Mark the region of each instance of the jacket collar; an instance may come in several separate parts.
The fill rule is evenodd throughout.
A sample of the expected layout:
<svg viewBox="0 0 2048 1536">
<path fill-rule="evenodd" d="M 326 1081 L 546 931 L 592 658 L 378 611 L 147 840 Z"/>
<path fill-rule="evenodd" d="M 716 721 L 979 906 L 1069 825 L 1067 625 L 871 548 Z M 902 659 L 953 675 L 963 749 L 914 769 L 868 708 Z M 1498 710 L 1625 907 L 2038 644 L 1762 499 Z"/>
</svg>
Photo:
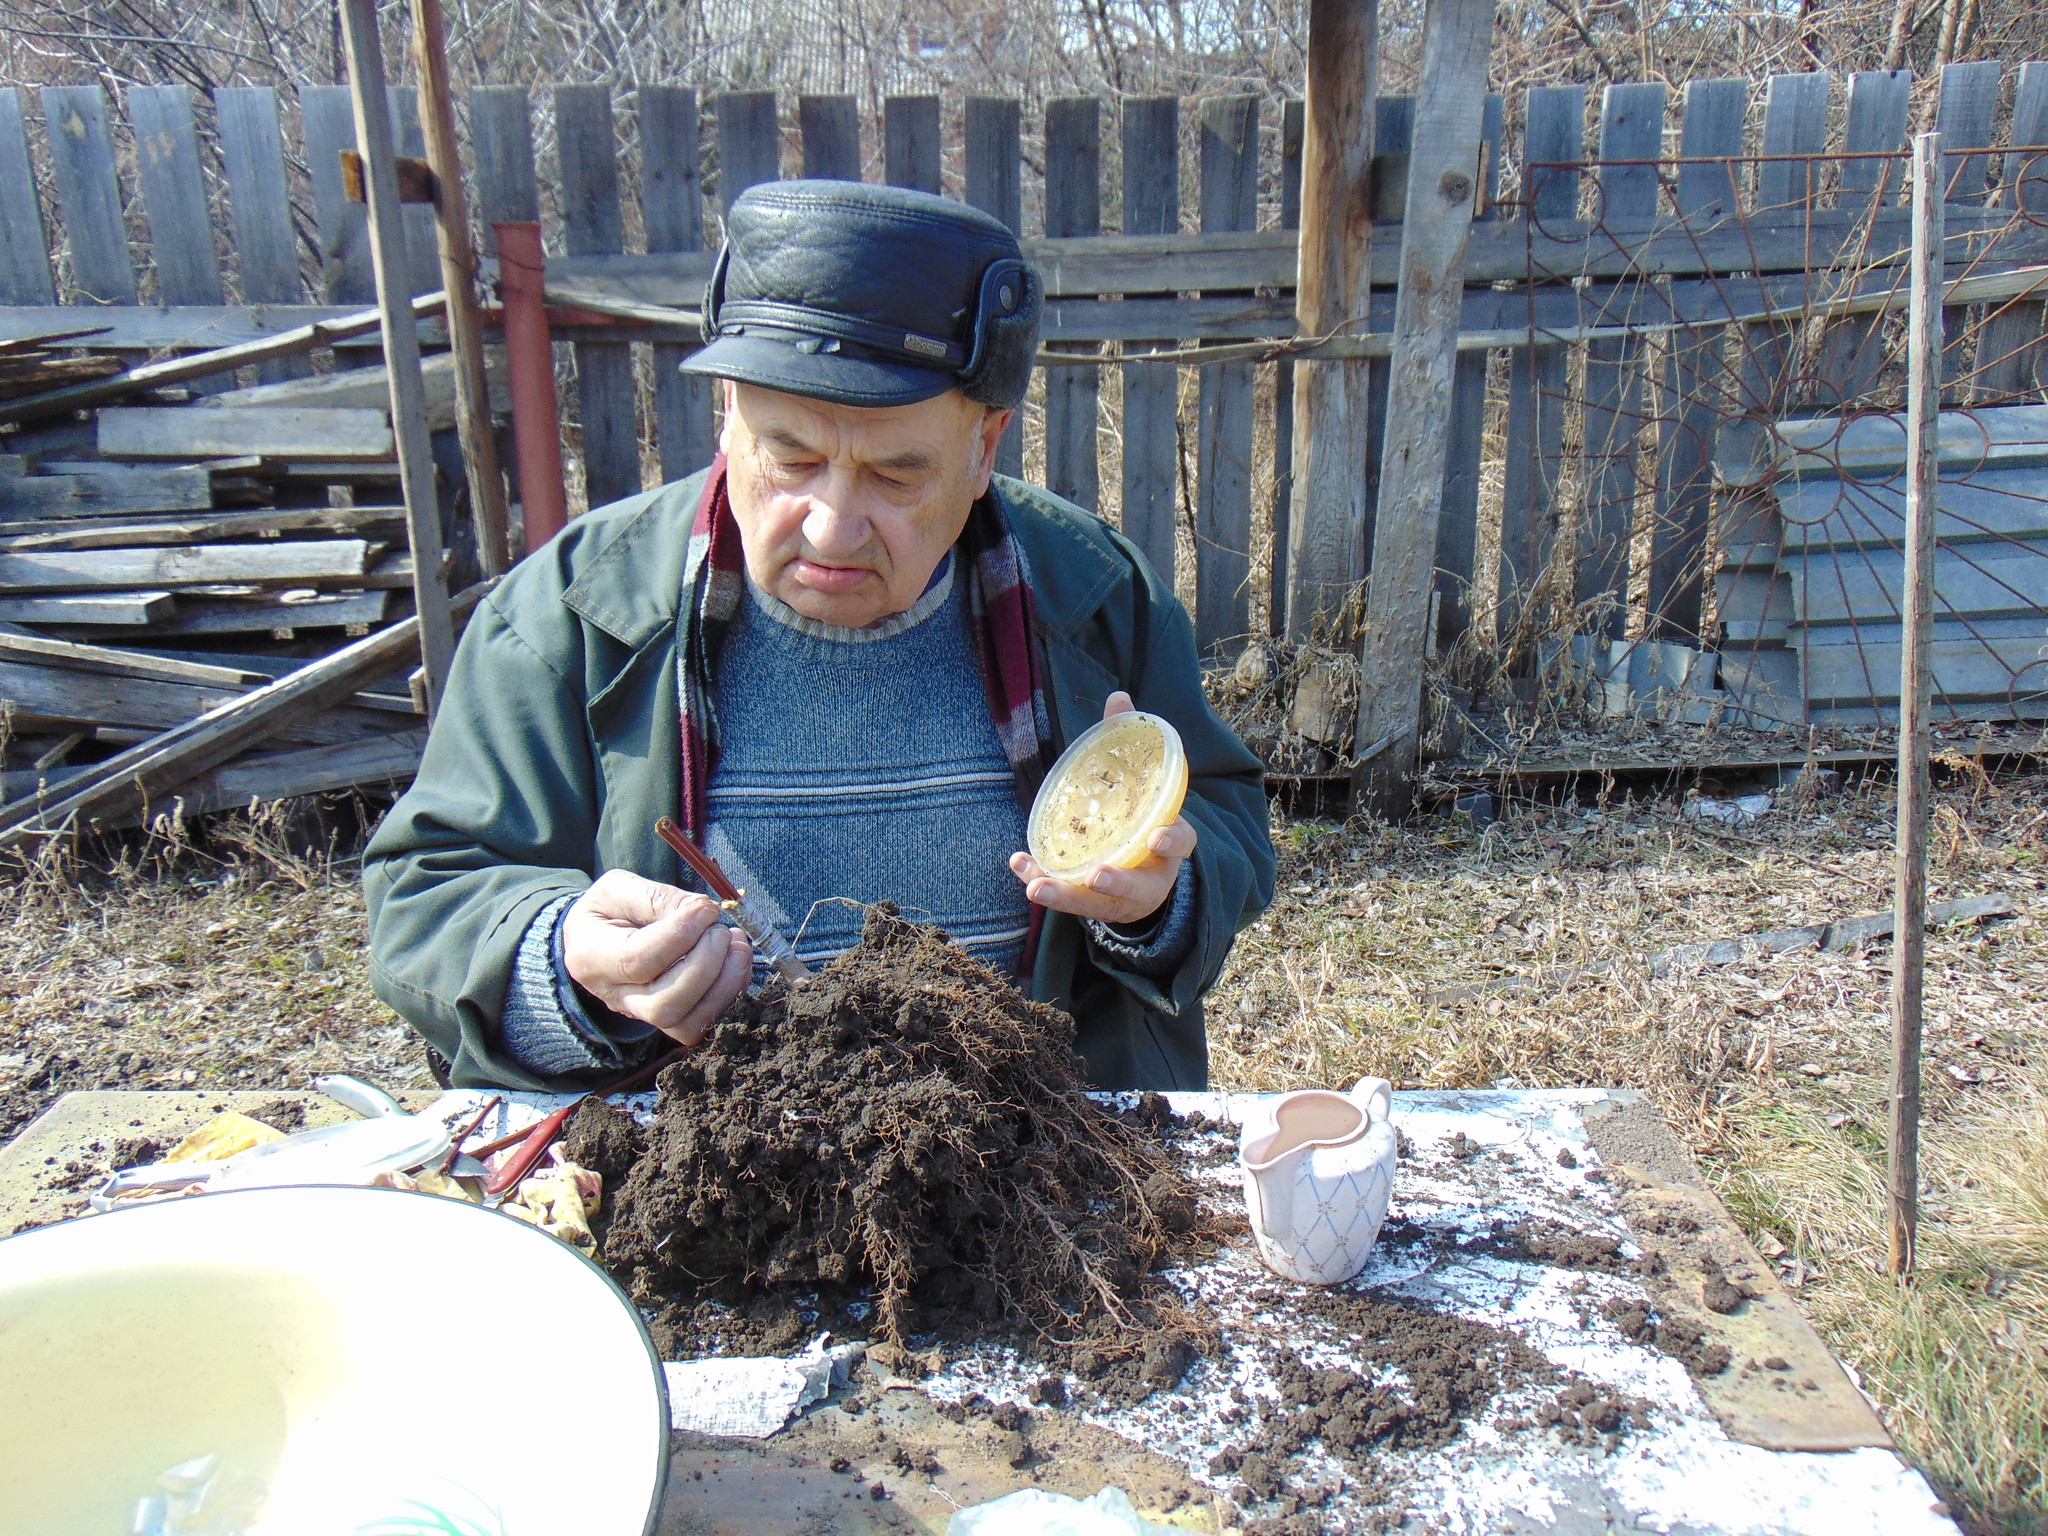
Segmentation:
<svg viewBox="0 0 2048 1536">
<path fill-rule="evenodd" d="M 674 626 L 686 576 L 693 576 L 703 553 L 690 530 L 708 475 L 708 470 L 584 515 L 610 523 L 616 529 L 563 593 L 563 604 L 634 651 Z"/>
<path fill-rule="evenodd" d="M 709 543 L 690 532 L 709 475 L 707 470 L 585 516 L 613 523 L 617 530 L 563 593 L 563 604 L 635 651 L 675 625 L 682 592 L 692 585 Z M 1106 538 L 1089 538 L 1066 525 L 1087 515 L 1020 481 L 998 475 L 991 486 L 1025 563 L 1025 576 L 1042 625 L 1069 639 L 1078 633 L 1129 569 Z"/>
</svg>

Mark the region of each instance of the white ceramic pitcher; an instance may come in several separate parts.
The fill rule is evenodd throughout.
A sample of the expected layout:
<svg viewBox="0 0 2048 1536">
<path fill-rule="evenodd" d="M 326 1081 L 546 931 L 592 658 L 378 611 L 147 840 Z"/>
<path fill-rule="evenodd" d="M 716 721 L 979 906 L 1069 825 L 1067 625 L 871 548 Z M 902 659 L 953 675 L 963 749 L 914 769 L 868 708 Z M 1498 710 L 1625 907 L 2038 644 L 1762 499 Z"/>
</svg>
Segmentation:
<svg viewBox="0 0 2048 1536">
<path fill-rule="evenodd" d="M 1383 1078 L 1362 1078 L 1346 1093 L 1320 1089 L 1297 1091 L 1258 1101 L 1242 1123 L 1239 1155 L 1250 1222 L 1262 1260 L 1279 1275 L 1302 1282 L 1329 1285 L 1346 1281 L 1363 1269 L 1388 1209 L 1397 1155 L 1396 1135 L 1391 1120 L 1391 1084 Z"/>
</svg>

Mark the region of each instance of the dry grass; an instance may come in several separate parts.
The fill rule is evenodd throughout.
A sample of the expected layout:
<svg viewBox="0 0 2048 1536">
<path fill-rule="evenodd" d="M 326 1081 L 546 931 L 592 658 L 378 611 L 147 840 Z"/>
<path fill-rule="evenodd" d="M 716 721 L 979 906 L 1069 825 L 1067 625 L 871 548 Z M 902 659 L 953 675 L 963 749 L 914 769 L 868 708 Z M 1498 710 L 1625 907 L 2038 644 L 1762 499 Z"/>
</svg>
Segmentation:
<svg viewBox="0 0 2048 1536">
<path fill-rule="evenodd" d="M 1940 795 L 1932 884 L 1937 898 L 2011 891 L 2026 915 L 1987 928 L 1946 930 L 1930 939 L 1925 1221 L 1919 1282 L 1903 1293 L 1883 1275 L 1882 1171 L 1888 953 L 1787 955 L 1769 962 L 1653 978 L 1644 961 L 1664 947 L 1878 910 L 1888 904 L 1890 797 L 1882 786 L 1797 802 L 1735 832 L 1684 819 L 1670 803 L 1527 809 L 1484 832 L 1438 820 L 1397 827 L 1277 818 L 1281 897 L 1238 947 L 1209 1015 L 1218 1086 L 1287 1087 L 1375 1072 L 1412 1086 L 1619 1084 L 1650 1089 L 1734 1212 L 1800 1291 L 1809 1314 L 1884 1407 L 1893 1429 L 1978 1532 L 2048 1533 L 2048 1017 L 2047 780 L 1960 779 Z M 291 854 L 276 823 L 221 820 L 206 846 L 160 840 L 95 873 L 53 859 L 0 887 L 0 1132 L 65 1088 L 302 1085 L 316 1072 L 347 1067 L 395 1087 L 427 1081 L 419 1048 L 369 992 L 362 958 L 364 921 L 353 863 Z M 1540 974 L 1594 960 L 1619 962 L 1604 978 L 1433 1006 L 1431 992 L 1506 974 Z"/>
<path fill-rule="evenodd" d="M 216 819 L 205 842 L 159 836 L 91 870 L 53 848 L 0 886 L 0 1136 L 9 1135 L 59 1092 L 90 1088 L 146 1089 L 303 1087 L 318 1073 L 347 1070 L 395 1088 L 431 1085 L 419 1043 L 371 993 L 366 973 L 364 912 L 354 863 L 294 852 L 278 817 Z"/>
<path fill-rule="evenodd" d="M 1275 823 L 1282 859 L 1281 899 L 1237 950 L 1210 1015 L 1218 1085 L 1279 1088 L 1375 1073 L 1409 1086 L 1621 1084 L 1649 1089 L 1738 1217 L 1799 1287 L 1809 1314 L 1881 1403 L 1901 1440 L 1979 1532 L 2048 1532 L 2048 1017 L 2048 895 L 2042 894 L 2048 781 L 1971 781 L 1940 796 L 1932 885 L 1937 899 L 2009 890 L 2026 915 L 1985 929 L 1949 929 L 1929 939 L 1925 1233 L 1919 1282 L 1903 1293 L 1883 1273 L 1884 1088 L 1889 1059 L 1888 952 L 1784 955 L 1772 961 L 1653 978 L 1646 960 L 1668 946 L 1879 911 L 1888 905 L 1890 794 L 1882 785 L 1789 807 L 1737 832 L 1713 831 L 1664 804 L 1533 810 L 1480 833 L 1448 824 Z M 1595 960 L 1615 963 L 1603 978 L 1432 1006 L 1431 992 L 1508 973 L 1539 974 Z"/>
</svg>

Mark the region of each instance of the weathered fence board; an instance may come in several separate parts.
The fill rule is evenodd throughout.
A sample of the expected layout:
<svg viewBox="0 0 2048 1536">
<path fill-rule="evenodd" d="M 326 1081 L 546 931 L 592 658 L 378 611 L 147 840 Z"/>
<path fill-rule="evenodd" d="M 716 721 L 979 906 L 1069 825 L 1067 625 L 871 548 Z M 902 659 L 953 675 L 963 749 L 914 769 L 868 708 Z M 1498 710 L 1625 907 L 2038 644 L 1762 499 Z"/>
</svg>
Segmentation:
<svg viewBox="0 0 2048 1536">
<path fill-rule="evenodd" d="M 638 95 L 643 160 L 641 202 L 649 251 L 700 251 L 703 245 L 704 229 L 699 164 L 699 113 L 697 92 L 691 87 L 643 86 Z M 714 452 L 713 384 L 710 380 L 680 373 L 679 366 L 692 348 L 677 342 L 654 343 L 654 405 L 661 473 L 665 481 L 683 478 L 710 462 Z"/>
<path fill-rule="evenodd" d="M 856 181 L 863 179 L 858 102 L 852 95 L 805 95 L 798 100 L 803 174 L 805 178 Z"/>
<path fill-rule="evenodd" d="M 541 215 L 530 105 L 526 88 L 517 86 L 494 86 L 475 89 L 470 97 L 478 215 L 484 229 L 486 251 L 495 253 L 495 238 L 490 229 L 494 222 L 537 221 Z"/>
<path fill-rule="evenodd" d="M 215 249 L 212 214 L 202 173 L 189 89 L 182 86 L 130 87 L 127 104 L 134 137 L 138 183 L 150 230 L 150 246 L 156 270 L 159 302 L 166 305 L 221 304 L 223 295 L 219 259 Z"/>
<path fill-rule="evenodd" d="M 1648 632 L 1653 638 L 1698 645 L 1702 620 L 1706 550 L 1712 498 L 1712 454 L 1727 337 L 1723 326 L 1673 332 L 1666 356 L 1665 387 L 1675 406 L 1659 446 L 1659 486 L 1647 588 Z M 1749 88 L 1741 79 L 1690 81 L 1684 91 L 1680 169 L 1674 186 L 1678 214 L 1705 222 L 1735 212 L 1740 202 L 1734 157 L 1741 152 Z M 1675 310 L 1712 296 L 1689 284 L 1685 292 L 1672 294 Z"/>
<path fill-rule="evenodd" d="M 1527 610 L 1550 563 L 1557 540 L 1557 497 L 1562 473 L 1569 355 L 1565 345 L 1539 343 L 1510 350 L 1508 368 L 1510 385 L 1497 597 L 1500 633 L 1509 634 L 1533 615 Z M 1584 92 L 1581 86 L 1535 88 L 1528 93 L 1523 197 L 1526 221 L 1540 228 L 1576 220 L 1580 196 L 1579 162 L 1583 151 Z M 1575 300 L 1567 287 L 1533 284 L 1524 296 L 1529 325 L 1552 330 L 1572 314 Z M 1474 267 L 1468 250 L 1468 279 Z"/>
<path fill-rule="evenodd" d="M 624 227 L 612 100 L 609 86 L 558 86 L 554 96 L 560 168 L 565 246 L 572 255 L 617 255 L 624 250 Z M 632 354 L 630 342 L 589 340 L 574 343 L 576 362 L 587 505 L 595 507 L 638 493 L 642 488 Z"/>
<path fill-rule="evenodd" d="M 21 88 L 0 90 L 0 204 L 9 210 L 9 217 L 0 220 L 0 303 L 11 305 L 50 305 L 56 303 L 56 291 L 39 198 L 26 137 Z"/>
<path fill-rule="evenodd" d="M 1198 647 L 1213 655 L 1227 642 L 1242 641 L 1250 627 L 1251 513 L 1255 366 L 1242 362 L 1202 368 L 1198 376 L 1195 545 L 1197 602 L 1194 616 Z M 1204 232 L 1257 228 L 1259 99 L 1249 95 L 1212 98 L 1203 103 L 1200 131 L 1199 218 Z"/>
<path fill-rule="evenodd" d="M 1636 461 L 1644 419 L 1641 341 L 1633 337 L 1589 342 L 1586 355 L 1583 439 L 1585 503 L 1578 527 L 1576 600 L 1581 604 L 1605 603 L 1605 611 L 1593 619 L 1594 632 L 1621 639 L 1628 629 L 1626 578 L 1639 473 Z M 1603 219 L 1621 223 L 1654 220 L 1659 212 L 1658 158 L 1661 151 L 1667 91 L 1661 83 L 1610 85 L 1604 90 L 1594 194 Z M 1642 285 L 1623 283 L 1612 289 L 1607 299 L 1618 318 L 1632 319 L 1659 297 Z"/>
<path fill-rule="evenodd" d="M 275 90 L 268 87 L 227 87 L 214 94 L 216 126 L 227 183 L 238 279 L 242 301 L 251 304 L 300 304 L 305 296 L 298 256 L 283 149 L 283 136 Z M 259 366 L 258 377 L 265 384 L 303 376 L 311 372 L 309 358 L 277 359 Z"/>
<path fill-rule="evenodd" d="M 898 97 L 891 97 L 884 102 L 885 181 L 891 185 L 937 194 L 942 191 L 942 144 L 940 126 L 940 99 L 934 96 Z"/>
<path fill-rule="evenodd" d="M 64 231 L 71 258 L 73 282 L 82 302 L 133 305 L 138 298 L 113 147 L 105 120 L 105 96 L 98 86 L 49 86 L 42 93 L 52 163 Z"/>
<path fill-rule="evenodd" d="M 780 131 L 777 118 L 776 99 L 774 92 L 728 92 L 715 98 L 719 155 L 718 190 L 722 210 L 727 210 L 747 187 L 780 179 Z"/>
<path fill-rule="evenodd" d="M 1824 413 L 1896 383 L 1881 370 L 1894 328 L 1872 310 L 1827 319 L 1745 317 L 1893 291 L 1907 231 L 1898 171 L 1912 80 L 1904 70 L 1851 76 L 1784 75 L 1767 84 L 1761 126 L 1746 124 L 1744 81 L 1692 81 L 1668 111 L 1660 85 L 1619 83 L 1604 93 L 1596 155 L 1583 157 L 1584 94 L 1577 86 L 1530 92 L 1519 144 L 1502 145 L 1503 101 L 1487 101 L 1461 327 L 1493 334 L 1455 358 L 1434 576 L 1435 648 L 1453 646 L 1474 622 L 1468 584 L 1481 555 L 1480 470 L 1489 405 L 1505 405 L 1497 611 L 1478 616 L 1496 634 L 1583 600 L 1605 611 L 1604 633 L 1724 645 L 1723 679 L 1781 671 L 1793 622 L 1778 499 L 1739 462 L 1774 413 Z M 1262 602 L 1275 634 L 1285 629 L 1296 506 L 1293 361 L 1143 362 L 1148 351 L 1292 337 L 1305 111 L 1288 102 L 1262 148 L 1251 97 L 1192 102 L 1191 233 L 1183 233 L 1179 101 L 1056 99 L 1038 122 L 1009 98 L 970 97 L 950 120 L 936 97 L 891 97 L 865 122 L 855 97 L 732 93 L 707 102 L 690 86 L 642 87 L 621 117 L 606 86 L 554 90 L 562 214 L 547 200 L 551 278 L 592 295 L 694 309 L 711 263 L 713 210 L 756 181 L 792 173 L 947 189 L 1017 229 L 1049 289 L 1041 381 L 1045 482 L 1085 506 L 1103 503 L 1101 445 L 1119 452 L 1123 527 L 1188 594 L 1206 652 L 1247 633 Z M 364 211 L 341 198 L 340 152 L 356 139 L 346 91 L 313 85 L 299 92 L 311 207 L 294 211 L 277 94 L 263 87 L 219 90 L 209 111 L 186 86 L 132 87 L 116 102 L 90 86 L 0 94 L 0 340 L 101 325 L 97 346 L 179 351 L 250 339 L 359 307 L 372 296 Z M 2048 159 L 2010 147 L 2048 142 L 2048 66 L 1984 61 L 1946 67 L 1931 110 L 1947 136 L 1951 275 L 2048 261 L 2047 197 Z M 638 490 L 644 461 L 672 480 L 710 457 L 714 386 L 677 372 L 695 339 L 679 325 L 628 333 L 568 324 L 556 336 L 577 355 L 577 407 L 590 502 Z M 2034 394 L 2044 349 L 2042 300 L 2023 293 L 1951 304 L 1948 370 L 1958 402 L 1993 403 Z M 481 220 L 543 217 L 528 91 L 494 86 L 468 97 Z M 1376 228 L 1352 255 L 1379 290 L 1346 321 L 1384 335 L 1391 323 L 1413 102 L 1387 97 L 1373 111 Z M 1331 577 L 1363 575 L 1384 425 L 1377 422 L 1345 470 L 1364 501 Z M 433 287 L 430 208 L 407 208 L 409 282 Z M 1385 407 L 1385 358 L 1353 362 L 1370 418 Z M 413 99 L 390 93 L 400 151 L 418 145 Z M 1103 134 L 1122 138 L 1122 189 L 1102 186 Z M 1579 507 L 1573 560 L 1555 562 L 1560 506 Z M 1497 214 L 1491 186 L 1503 159 L 1527 169 Z M 1673 324 L 1653 336 L 1584 337 L 1578 327 Z M 1271 505 L 1253 541 L 1252 484 L 1272 484 Z M 1253 435 L 1270 379 L 1275 445 Z M 203 176 L 212 133 L 225 178 L 217 190 Z M 1001 468 L 1021 469 L 1021 432 L 1001 444 Z M 300 241 L 319 253 L 316 281 L 301 281 Z M 55 222 L 43 225 L 37 184 L 54 190 Z M 1184 523 L 1194 564 L 1174 572 Z M 1121 391 L 1102 390 L 1103 367 L 1120 368 Z M 1123 230 L 1102 234 L 1106 195 Z M 652 390 L 635 378 L 652 345 Z M 1711 600 L 1702 567 L 1719 556 Z"/>
<path fill-rule="evenodd" d="M 1177 368 L 1131 362 L 1123 367 L 1122 529 L 1171 585 L 1175 571 L 1175 523 L 1178 485 Z M 1167 235 L 1179 230 L 1178 99 L 1169 97 L 1131 98 L 1124 103 L 1122 130 L 1123 190 L 1123 232 L 1127 235 Z M 1140 342 L 1125 343 L 1124 355 L 1171 346 L 1170 339 L 1152 347 Z M 1097 291 L 1123 291 L 1121 286 Z"/>
<path fill-rule="evenodd" d="M 1285 634 L 1294 478 L 1294 372 L 1292 363 L 1281 361 L 1274 369 L 1274 468 L 1270 518 L 1268 600 L 1268 634 L 1277 637 Z M 1279 227 L 1283 230 L 1298 230 L 1301 209 L 1303 136 L 1305 128 L 1304 102 L 1293 98 L 1284 104 L 1280 143 Z M 1290 311 L 1285 318 L 1291 332 L 1293 319 Z"/>
<path fill-rule="evenodd" d="M 2036 392 L 2042 388 L 2043 332 L 2048 329 L 2048 305 L 2037 299 L 2019 299 L 1994 307 L 1983 323 L 1975 382 L 1981 398 L 1996 400 Z M 2048 62 L 2030 62 L 2022 66 L 2014 94 L 2009 143 L 2021 145 L 2048 145 Z M 2004 172 L 2008 203 L 2036 219 L 2048 214 L 2048 154 L 2008 155 Z"/>
<path fill-rule="evenodd" d="M 1021 134 L 1021 103 L 1008 98 L 968 97 L 965 103 L 965 201 L 1022 235 Z M 1023 470 L 1023 412 L 1019 412 L 1005 431 L 997 449 L 996 470 L 1001 473 L 1019 477 Z"/>
<path fill-rule="evenodd" d="M 1100 102 L 1094 98 L 1058 98 L 1046 104 L 1044 233 L 1056 237 L 1093 236 L 1101 233 Z M 1098 428 L 1100 388 L 1098 370 L 1090 366 L 1046 370 L 1045 422 L 1046 488 L 1092 511 L 1099 507 Z M 1095 344 L 1078 344 L 1076 350 L 1092 354 L 1100 350 Z"/>
</svg>

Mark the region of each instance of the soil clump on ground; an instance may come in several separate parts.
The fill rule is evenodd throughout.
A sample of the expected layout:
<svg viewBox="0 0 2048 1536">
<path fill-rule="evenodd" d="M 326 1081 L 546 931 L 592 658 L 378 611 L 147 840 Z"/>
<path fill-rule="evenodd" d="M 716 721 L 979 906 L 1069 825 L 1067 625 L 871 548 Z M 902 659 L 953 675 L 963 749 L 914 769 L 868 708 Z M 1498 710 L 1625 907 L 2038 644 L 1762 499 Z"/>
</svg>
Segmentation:
<svg viewBox="0 0 2048 1536">
<path fill-rule="evenodd" d="M 1007 1329 L 1073 1343 L 1094 1325 L 1154 1332 L 1145 1276 L 1165 1259 L 1202 1241 L 1193 1192 L 1155 1137 L 1088 1098 L 1068 1016 L 1031 1001 L 936 930 L 908 922 L 886 903 L 870 910 L 860 943 L 794 988 L 777 980 L 732 1011 L 697 1052 L 661 1072 L 655 1123 L 643 1131 L 617 1112 L 588 1108 L 569 1127 L 568 1155 L 602 1172 L 614 1193 L 602 1254 L 637 1298 L 668 1309 L 678 1335 L 703 1318 L 702 1300 L 714 1297 L 727 1314 L 766 1309 L 762 1331 L 787 1335 L 792 1325 L 772 1292 L 830 1311 L 836 1299 L 865 1293 L 873 1305 L 866 1330 L 901 1353 L 910 1332 Z"/>
</svg>

